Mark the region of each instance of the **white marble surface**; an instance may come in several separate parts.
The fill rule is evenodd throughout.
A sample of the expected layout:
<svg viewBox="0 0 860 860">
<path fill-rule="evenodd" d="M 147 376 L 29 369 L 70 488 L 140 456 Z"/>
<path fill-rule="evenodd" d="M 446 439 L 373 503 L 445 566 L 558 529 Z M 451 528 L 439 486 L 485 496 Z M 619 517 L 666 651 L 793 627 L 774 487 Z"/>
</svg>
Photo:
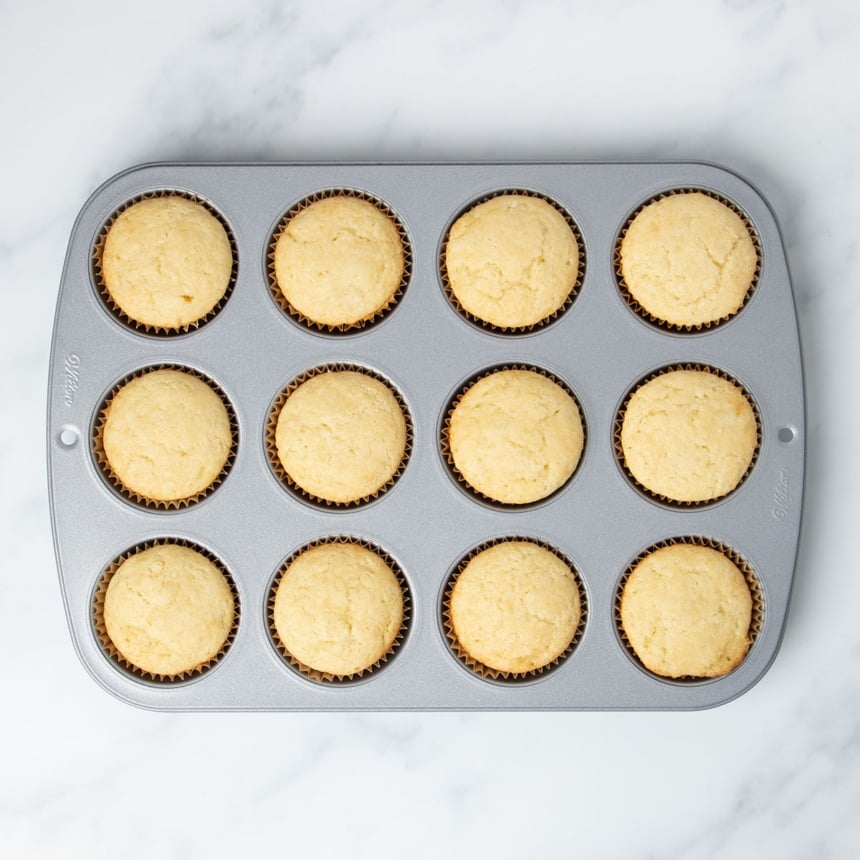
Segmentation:
<svg viewBox="0 0 860 860">
<path fill-rule="evenodd" d="M 856 451 L 858 335 L 857 155 L 860 150 L 860 7 L 849 0 L 798 3 L 758 0 L 634 3 L 421 0 L 414 2 L 112 2 L 0 3 L 0 178 L 0 283 L 3 312 L 0 445 L 0 857 L 16 858 L 263 856 L 263 852 L 305 857 L 483 856 L 514 857 L 851 857 L 860 852 L 860 632 L 855 619 L 860 595 L 855 534 L 858 503 Z M 95 686 L 74 655 L 64 617 L 52 551 L 45 474 L 45 394 L 52 319 L 67 238 L 77 211 L 94 187 L 124 167 L 152 160 L 453 160 L 482 159 L 703 159 L 727 164 L 751 179 L 770 200 L 782 224 L 796 292 L 808 384 L 808 471 L 805 521 L 792 610 L 780 655 L 758 686 L 727 706 L 695 713 L 158 714 L 123 705 Z"/>
</svg>

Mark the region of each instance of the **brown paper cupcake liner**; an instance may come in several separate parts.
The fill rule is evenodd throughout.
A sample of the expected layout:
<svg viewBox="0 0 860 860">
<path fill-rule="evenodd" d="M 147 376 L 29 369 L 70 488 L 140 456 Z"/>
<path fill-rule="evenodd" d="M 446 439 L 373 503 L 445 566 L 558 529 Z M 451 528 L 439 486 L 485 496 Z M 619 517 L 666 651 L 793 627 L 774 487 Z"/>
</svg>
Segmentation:
<svg viewBox="0 0 860 860">
<path fill-rule="evenodd" d="M 664 331 L 683 334 L 695 333 L 715 328 L 740 314 L 747 305 L 757 286 L 760 278 L 762 256 L 760 240 L 746 213 L 731 200 L 707 189 L 692 187 L 681 187 L 668 190 L 653 196 L 640 205 L 628 218 L 616 239 L 613 250 L 613 267 L 617 285 L 622 296 L 633 312 L 652 325 Z M 751 282 L 739 307 L 733 312 L 715 320 L 693 325 L 672 323 L 650 313 L 632 295 L 622 273 L 621 262 L 621 245 L 634 219 L 650 204 L 674 195 L 696 192 L 705 195 L 723 204 L 740 217 L 747 228 L 756 252 L 756 266 Z"/>
<path fill-rule="evenodd" d="M 92 276 L 97 293 L 110 314 L 123 325 L 138 332 L 157 337 L 167 338 L 185 334 L 200 328 L 217 316 L 229 299 L 234 289 L 238 273 L 238 247 L 233 233 L 222 214 L 207 200 L 194 194 L 179 190 L 163 189 L 135 196 L 114 211 L 99 231 L 94 243 L 91 256 Z M 208 313 L 196 321 L 177 327 L 157 326 L 141 322 L 132 318 L 115 302 L 108 289 L 104 278 L 102 262 L 105 243 L 110 229 L 120 215 L 133 205 L 143 200 L 164 197 L 180 197 L 201 205 L 218 220 L 224 230 L 230 245 L 232 256 L 232 267 L 230 277 L 223 296 Z"/>
<path fill-rule="evenodd" d="M 585 630 L 588 614 L 587 596 L 581 576 L 571 561 L 559 550 L 547 542 L 526 536 L 508 536 L 487 541 L 474 548 L 460 560 L 448 578 L 443 590 L 441 609 L 441 621 L 447 645 L 459 662 L 476 675 L 485 680 L 514 684 L 530 681 L 550 673 L 568 659 L 582 639 Z M 580 618 L 575 632 L 570 642 L 563 652 L 546 665 L 524 672 L 501 671 L 488 666 L 472 657 L 461 644 L 456 635 L 451 615 L 451 597 L 456 581 L 469 562 L 480 553 L 493 546 L 514 541 L 529 542 L 549 551 L 565 563 L 573 575 L 579 592 L 580 602 Z"/>
<path fill-rule="evenodd" d="M 761 447 L 762 437 L 762 423 L 758 408 L 751 394 L 739 381 L 726 372 L 713 366 L 695 363 L 666 366 L 640 380 L 626 395 L 616 415 L 613 425 L 613 445 L 617 462 L 630 483 L 645 496 L 669 507 L 684 510 L 696 509 L 714 504 L 732 495 L 741 488 L 755 468 Z M 733 384 L 741 391 L 751 407 L 756 421 L 756 446 L 749 465 L 735 487 L 720 496 L 700 501 L 678 501 L 650 489 L 636 479 L 626 464 L 621 441 L 621 435 L 625 413 L 631 398 L 644 385 L 663 374 L 680 370 L 700 371 L 713 374 Z"/>
<path fill-rule="evenodd" d="M 501 189 L 474 201 L 456 215 L 446 231 L 439 250 L 438 267 L 440 282 L 450 304 L 459 314 L 473 324 L 487 331 L 501 334 L 516 335 L 526 334 L 544 328 L 558 319 L 572 306 L 582 287 L 586 265 L 586 251 L 581 231 L 570 213 L 556 201 L 549 196 L 527 189 Z M 575 238 L 578 247 L 579 257 L 576 277 L 565 300 L 559 308 L 538 322 L 529 325 L 508 327 L 496 325 L 477 316 L 464 308 L 451 288 L 446 261 L 446 255 L 450 234 L 450 229 L 457 220 L 472 209 L 494 198 L 507 195 L 516 195 L 537 198 L 549 204 L 564 217 Z"/>
<path fill-rule="evenodd" d="M 567 383 L 552 373 L 538 366 L 525 364 L 503 364 L 481 372 L 462 385 L 455 395 L 446 406 L 439 433 L 439 445 L 443 461 L 449 473 L 459 487 L 469 495 L 481 502 L 501 510 L 520 510 L 543 504 L 555 497 L 570 483 L 579 471 L 588 443 L 588 432 L 582 407 L 577 396 Z M 470 484 L 457 467 L 451 449 L 449 437 L 451 419 L 455 409 L 462 399 L 476 383 L 496 373 L 509 370 L 519 370 L 535 372 L 554 382 L 570 396 L 577 407 L 583 431 L 582 455 L 573 472 L 563 484 L 547 496 L 532 502 L 520 503 L 503 502 L 485 494 Z"/>
<path fill-rule="evenodd" d="M 364 679 L 383 668 L 396 654 L 404 642 L 410 628 L 412 603 L 410 589 L 400 566 L 390 555 L 378 546 L 362 538 L 344 535 L 317 539 L 304 545 L 291 554 L 280 566 L 269 587 L 266 603 L 266 619 L 271 642 L 282 659 L 295 671 L 307 678 L 318 683 L 333 685 L 346 685 Z M 275 598 L 280 581 L 292 562 L 305 552 L 319 546 L 338 543 L 358 545 L 372 551 L 384 561 L 395 575 L 401 588 L 403 600 L 403 616 L 400 628 L 389 649 L 370 666 L 358 672 L 345 675 L 319 671 L 305 664 L 299 660 L 291 653 L 280 639 L 275 626 L 274 612 Z"/>
<path fill-rule="evenodd" d="M 397 482 L 403 473 L 411 456 L 414 437 L 414 428 L 410 412 L 403 397 L 397 388 L 384 376 L 363 366 L 334 362 L 312 368 L 296 377 L 278 394 L 270 408 L 265 428 L 265 447 L 270 466 L 279 482 L 293 494 L 312 505 L 327 510 L 337 509 L 346 510 L 369 504 L 388 492 Z M 364 374 L 384 384 L 393 395 L 401 409 L 406 423 L 406 440 L 400 464 L 389 480 L 373 493 L 346 502 L 327 499 L 309 492 L 297 484 L 285 469 L 278 454 L 276 440 L 277 423 L 282 409 L 288 398 L 300 385 L 319 375 L 332 372 L 350 371 Z"/>
<path fill-rule="evenodd" d="M 269 240 L 266 261 L 267 281 L 272 298 L 285 315 L 306 329 L 329 334 L 350 334 L 366 328 L 384 319 L 396 306 L 403 296 L 411 278 L 413 257 L 409 236 L 400 218 L 381 200 L 365 192 L 347 188 L 337 188 L 311 194 L 292 206 L 280 220 Z M 334 197 L 353 197 L 372 204 L 391 220 L 398 232 L 403 252 L 404 266 L 400 284 L 388 301 L 371 316 L 351 323 L 331 325 L 313 320 L 294 307 L 285 296 L 278 285 L 274 263 L 276 244 L 291 220 L 300 212 L 320 200 Z"/>
<path fill-rule="evenodd" d="M 154 510 L 166 511 L 186 508 L 199 502 L 214 492 L 230 472 L 237 454 L 239 430 L 237 417 L 231 402 L 222 389 L 206 375 L 187 366 L 168 363 L 162 363 L 141 368 L 128 375 L 114 385 L 98 407 L 91 435 L 92 452 L 97 465 L 110 487 L 123 498 L 135 505 Z M 156 370 L 174 370 L 188 374 L 207 384 L 219 397 L 226 408 L 230 423 L 232 441 L 230 451 L 220 473 L 212 483 L 200 492 L 180 499 L 162 500 L 151 499 L 126 486 L 112 468 L 104 449 L 104 432 L 109 405 L 118 392 L 131 381 Z"/>
<path fill-rule="evenodd" d="M 207 549 L 189 540 L 164 538 L 145 541 L 131 548 L 113 560 L 101 573 L 92 597 L 92 623 L 97 640 L 103 652 L 110 661 L 121 670 L 141 680 L 166 686 L 191 680 L 205 674 L 221 660 L 231 647 L 237 635 L 240 617 L 239 595 L 234 579 L 220 559 Z M 138 553 L 158 545 L 177 545 L 195 550 L 212 562 L 223 575 L 232 593 L 234 602 L 234 614 L 232 627 L 223 645 L 216 655 L 190 670 L 175 674 L 152 673 L 138 667 L 126 659 L 113 643 L 108 633 L 104 618 L 104 606 L 108 585 L 121 564 Z"/>
<path fill-rule="evenodd" d="M 654 552 L 665 547 L 681 544 L 701 546 L 719 551 L 735 564 L 743 574 L 749 588 L 753 604 L 749 632 L 749 646 L 746 654 L 737 668 L 745 661 L 763 628 L 764 620 L 764 597 L 760 581 L 752 567 L 742 556 L 729 546 L 711 538 L 699 536 L 686 536 L 665 539 L 648 547 L 633 559 L 622 575 L 617 585 L 613 605 L 613 616 L 617 634 L 626 652 L 633 662 L 646 673 L 667 683 L 687 684 L 716 681 L 727 676 L 725 675 L 714 677 L 684 676 L 673 678 L 661 675 L 650 670 L 644 665 L 632 646 L 624 630 L 621 618 L 621 602 L 625 585 L 636 566 L 645 558 Z"/>
</svg>

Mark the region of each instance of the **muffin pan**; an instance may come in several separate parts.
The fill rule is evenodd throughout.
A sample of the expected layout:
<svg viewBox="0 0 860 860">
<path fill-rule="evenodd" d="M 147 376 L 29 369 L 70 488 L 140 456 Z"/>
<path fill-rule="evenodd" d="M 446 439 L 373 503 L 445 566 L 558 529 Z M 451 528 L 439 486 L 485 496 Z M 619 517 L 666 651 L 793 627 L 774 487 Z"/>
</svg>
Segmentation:
<svg viewBox="0 0 860 860">
<path fill-rule="evenodd" d="M 85 203 L 72 232 L 58 297 L 50 366 L 47 441 L 52 522 L 60 582 L 74 646 L 88 671 L 106 689 L 129 704 L 166 710 L 603 709 L 695 709 L 721 704 L 745 692 L 766 672 L 780 644 L 790 597 L 801 517 L 805 447 L 802 365 L 789 271 L 775 218 L 760 194 L 738 175 L 717 166 L 695 163 L 471 164 L 157 164 L 131 168 L 108 181 Z M 267 423 L 272 405 L 292 379 L 331 364 L 366 368 L 400 391 L 411 421 L 411 449 L 404 470 L 384 493 L 356 506 L 324 506 L 290 492 L 274 472 L 267 449 Z M 647 496 L 630 481 L 616 455 L 614 427 L 627 394 L 642 380 L 667 366 L 704 365 L 736 380 L 750 394 L 760 420 L 760 445 L 752 468 L 738 489 L 714 503 L 681 508 Z M 741 666 L 722 678 L 670 680 L 647 673 L 628 651 L 615 617 L 618 586 L 633 560 L 654 544 L 692 539 L 724 547 L 744 562 L 758 586 L 754 642 Z M 366 542 L 385 552 L 401 572 L 410 596 L 409 617 L 399 649 L 378 669 L 348 684 L 313 680 L 294 669 L 274 644 L 267 619 L 271 585 L 285 561 L 304 546 L 330 537 Z M 617 240 L 631 215 L 647 200 L 677 189 L 698 189 L 728 201 L 744 215 L 758 243 L 760 263 L 756 285 L 744 307 L 726 322 L 692 333 L 662 328 L 638 315 L 625 298 L 614 267 Z M 476 675 L 452 653 L 443 621 L 446 583 L 475 548 L 508 537 L 523 537 L 550 546 L 574 566 L 584 598 L 584 623 L 570 651 L 553 670 L 513 682 Z M 503 332 L 475 323 L 453 307 L 445 290 L 440 258 L 450 223 L 472 203 L 510 189 L 545 196 L 569 213 L 582 240 L 583 271 L 574 298 L 557 318 L 534 330 Z M 207 671 L 185 680 L 158 682 L 137 676 L 106 652 L 94 617 L 101 574 L 134 547 L 167 539 L 199 546 L 227 570 L 238 596 L 238 622 L 231 646 Z M 199 501 L 178 508 L 152 509 L 120 494 L 105 477 L 95 443 L 101 406 L 118 383 L 145 368 L 182 366 L 213 381 L 231 404 L 237 430 L 235 459 L 220 484 Z M 269 271 L 271 239 L 286 213 L 303 200 L 335 190 L 371 197 L 395 213 L 409 241 L 409 278 L 395 304 L 371 325 L 341 332 L 315 330 L 290 317 L 273 299 Z M 585 423 L 585 449 L 573 477 L 549 498 L 523 507 L 492 504 L 459 485 L 443 454 L 443 426 L 450 403 L 470 380 L 502 365 L 535 368 L 559 380 L 574 393 Z M 235 281 L 224 303 L 198 327 L 173 335 L 136 328 L 107 305 L 99 290 L 96 257 L 104 226 L 132 199 L 166 192 L 195 196 L 220 215 L 235 243 Z"/>
</svg>

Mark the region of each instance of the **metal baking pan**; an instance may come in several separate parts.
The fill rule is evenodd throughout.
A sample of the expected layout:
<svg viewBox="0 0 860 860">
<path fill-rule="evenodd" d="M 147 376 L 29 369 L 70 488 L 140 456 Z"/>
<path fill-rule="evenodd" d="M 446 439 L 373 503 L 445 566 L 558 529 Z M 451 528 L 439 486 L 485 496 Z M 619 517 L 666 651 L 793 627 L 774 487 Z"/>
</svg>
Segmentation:
<svg viewBox="0 0 860 860">
<path fill-rule="evenodd" d="M 767 671 L 780 644 L 790 597 L 801 518 L 805 445 L 802 364 L 790 277 L 778 227 L 768 204 L 748 182 L 724 168 L 700 163 L 221 164 L 162 163 L 134 167 L 110 179 L 87 200 L 72 230 L 58 297 L 50 362 L 47 444 L 52 523 L 60 583 L 74 646 L 88 671 L 103 687 L 127 703 L 164 710 L 607 709 L 696 709 L 724 703 L 745 692 Z M 339 362 L 367 366 L 392 381 L 406 399 L 414 425 L 413 453 L 398 484 L 376 502 L 353 509 L 322 509 L 290 495 L 273 475 L 265 452 L 264 427 L 271 400 L 289 380 L 312 367 Z M 676 537 L 701 537 L 729 546 L 747 561 L 761 584 L 764 612 L 760 630 L 743 664 L 721 679 L 673 682 L 647 673 L 624 649 L 613 614 L 617 583 L 630 562 L 648 546 Z M 409 633 L 395 657 L 363 680 L 343 685 L 313 682 L 288 666 L 271 643 L 265 606 L 269 584 L 283 560 L 299 547 L 324 536 L 348 536 L 376 543 L 401 565 L 412 595 Z M 135 678 L 107 658 L 94 633 L 91 602 L 98 577 L 110 562 L 133 545 L 165 537 L 191 540 L 219 558 L 235 580 L 240 606 L 239 630 L 230 650 L 210 671 L 185 682 L 162 684 Z M 442 588 L 455 564 L 476 545 L 505 536 L 530 536 L 555 546 L 574 563 L 585 587 L 588 621 L 574 652 L 554 670 L 517 684 L 479 678 L 460 663 L 446 644 L 441 618 Z M 761 445 L 753 470 L 739 489 L 715 504 L 679 510 L 643 496 L 625 477 L 613 449 L 613 423 L 622 398 L 640 379 L 660 367 L 679 364 L 706 364 L 734 376 L 753 396 L 761 421 Z M 231 473 L 219 488 L 199 504 L 171 511 L 146 510 L 120 497 L 104 480 L 90 444 L 97 409 L 115 382 L 142 367 L 173 363 L 202 371 L 223 389 L 235 409 L 240 441 Z M 519 510 L 502 510 L 475 500 L 454 483 L 440 452 L 439 428 L 446 405 L 462 384 L 481 370 L 504 364 L 537 365 L 565 381 L 580 399 L 588 441 L 574 480 L 545 502 Z M 412 277 L 397 307 L 379 323 L 357 332 L 333 335 L 309 330 L 290 320 L 272 299 L 267 280 L 267 251 L 275 225 L 295 202 L 328 188 L 362 191 L 384 202 L 401 220 L 411 241 Z M 472 201 L 508 189 L 536 191 L 560 203 L 578 224 L 585 252 L 584 280 L 575 301 L 556 321 L 533 332 L 512 336 L 482 329 L 455 312 L 440 286 L 440 242 L 453 218 Z M 726 323 L 694 334 L 662 330 L 633 313 L 619 291 L 613 264 L 614 244 L 627 219 L 643 202 L 665 190 L 699 188 L 729 200 L 745 214 L 760 242 L 761 266 L 758 284 L 743 310 Z M 156 337 L 128 328 L 107 309 L 94 286 L 93 249 L 100 230 L 113 213 L 133 197 L 163 190 L 187 192 L 206 200 L 222 215 L 236 242 L 238 268 L 233 292 L 213 321 L 180 337 Z"/>
</svg>

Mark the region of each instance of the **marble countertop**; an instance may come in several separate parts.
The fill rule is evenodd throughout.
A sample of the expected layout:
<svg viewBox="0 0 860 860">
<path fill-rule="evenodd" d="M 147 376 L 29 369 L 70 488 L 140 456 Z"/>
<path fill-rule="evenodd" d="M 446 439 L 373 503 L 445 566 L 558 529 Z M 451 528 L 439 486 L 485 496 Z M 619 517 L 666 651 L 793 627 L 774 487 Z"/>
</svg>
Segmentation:
<svg viewBox="0 0 860 860">
<path fill-rule="evenodd" d="M 852 443 L 857 387 L 850 375 L 858 362 L 857 221 L 860 75 L 860 7 L 845 0 L 789 4 L 773 0 L 684 2 L 453 2 L 153 2 L 136 6 L 84 0 L 0 6 L 1 134 L 0 278 L 6 322 L 2 350 L 0 604 L 5 622 L 0 626 L 0 856 L 20 858 L 257 856 L 267 850 L 305 857 L 455 856 L 637 857 L 855 857 L 860 836 L 860 630 L 854 617 L 860 591 L 852 536 L 858 509 L 858 460 Z M 637 160 L 713 160 L 749 178 L 771 203 L 781 225 L 795 290 L 807 384 L 807 480 L 803 531 L 791 610 L 778 659 L 759 683 L 731 704 L 696 712 L 406 713 L 161 713 L 135 709 L 109 696 L 89 678 L 72 649 L 54 563 L 45 467 L 45 399 L 53 315 L 68 237 L 77 212 L 96 186 L 127 166 L 149 161 L 292 161 Z"/>
</svg>

